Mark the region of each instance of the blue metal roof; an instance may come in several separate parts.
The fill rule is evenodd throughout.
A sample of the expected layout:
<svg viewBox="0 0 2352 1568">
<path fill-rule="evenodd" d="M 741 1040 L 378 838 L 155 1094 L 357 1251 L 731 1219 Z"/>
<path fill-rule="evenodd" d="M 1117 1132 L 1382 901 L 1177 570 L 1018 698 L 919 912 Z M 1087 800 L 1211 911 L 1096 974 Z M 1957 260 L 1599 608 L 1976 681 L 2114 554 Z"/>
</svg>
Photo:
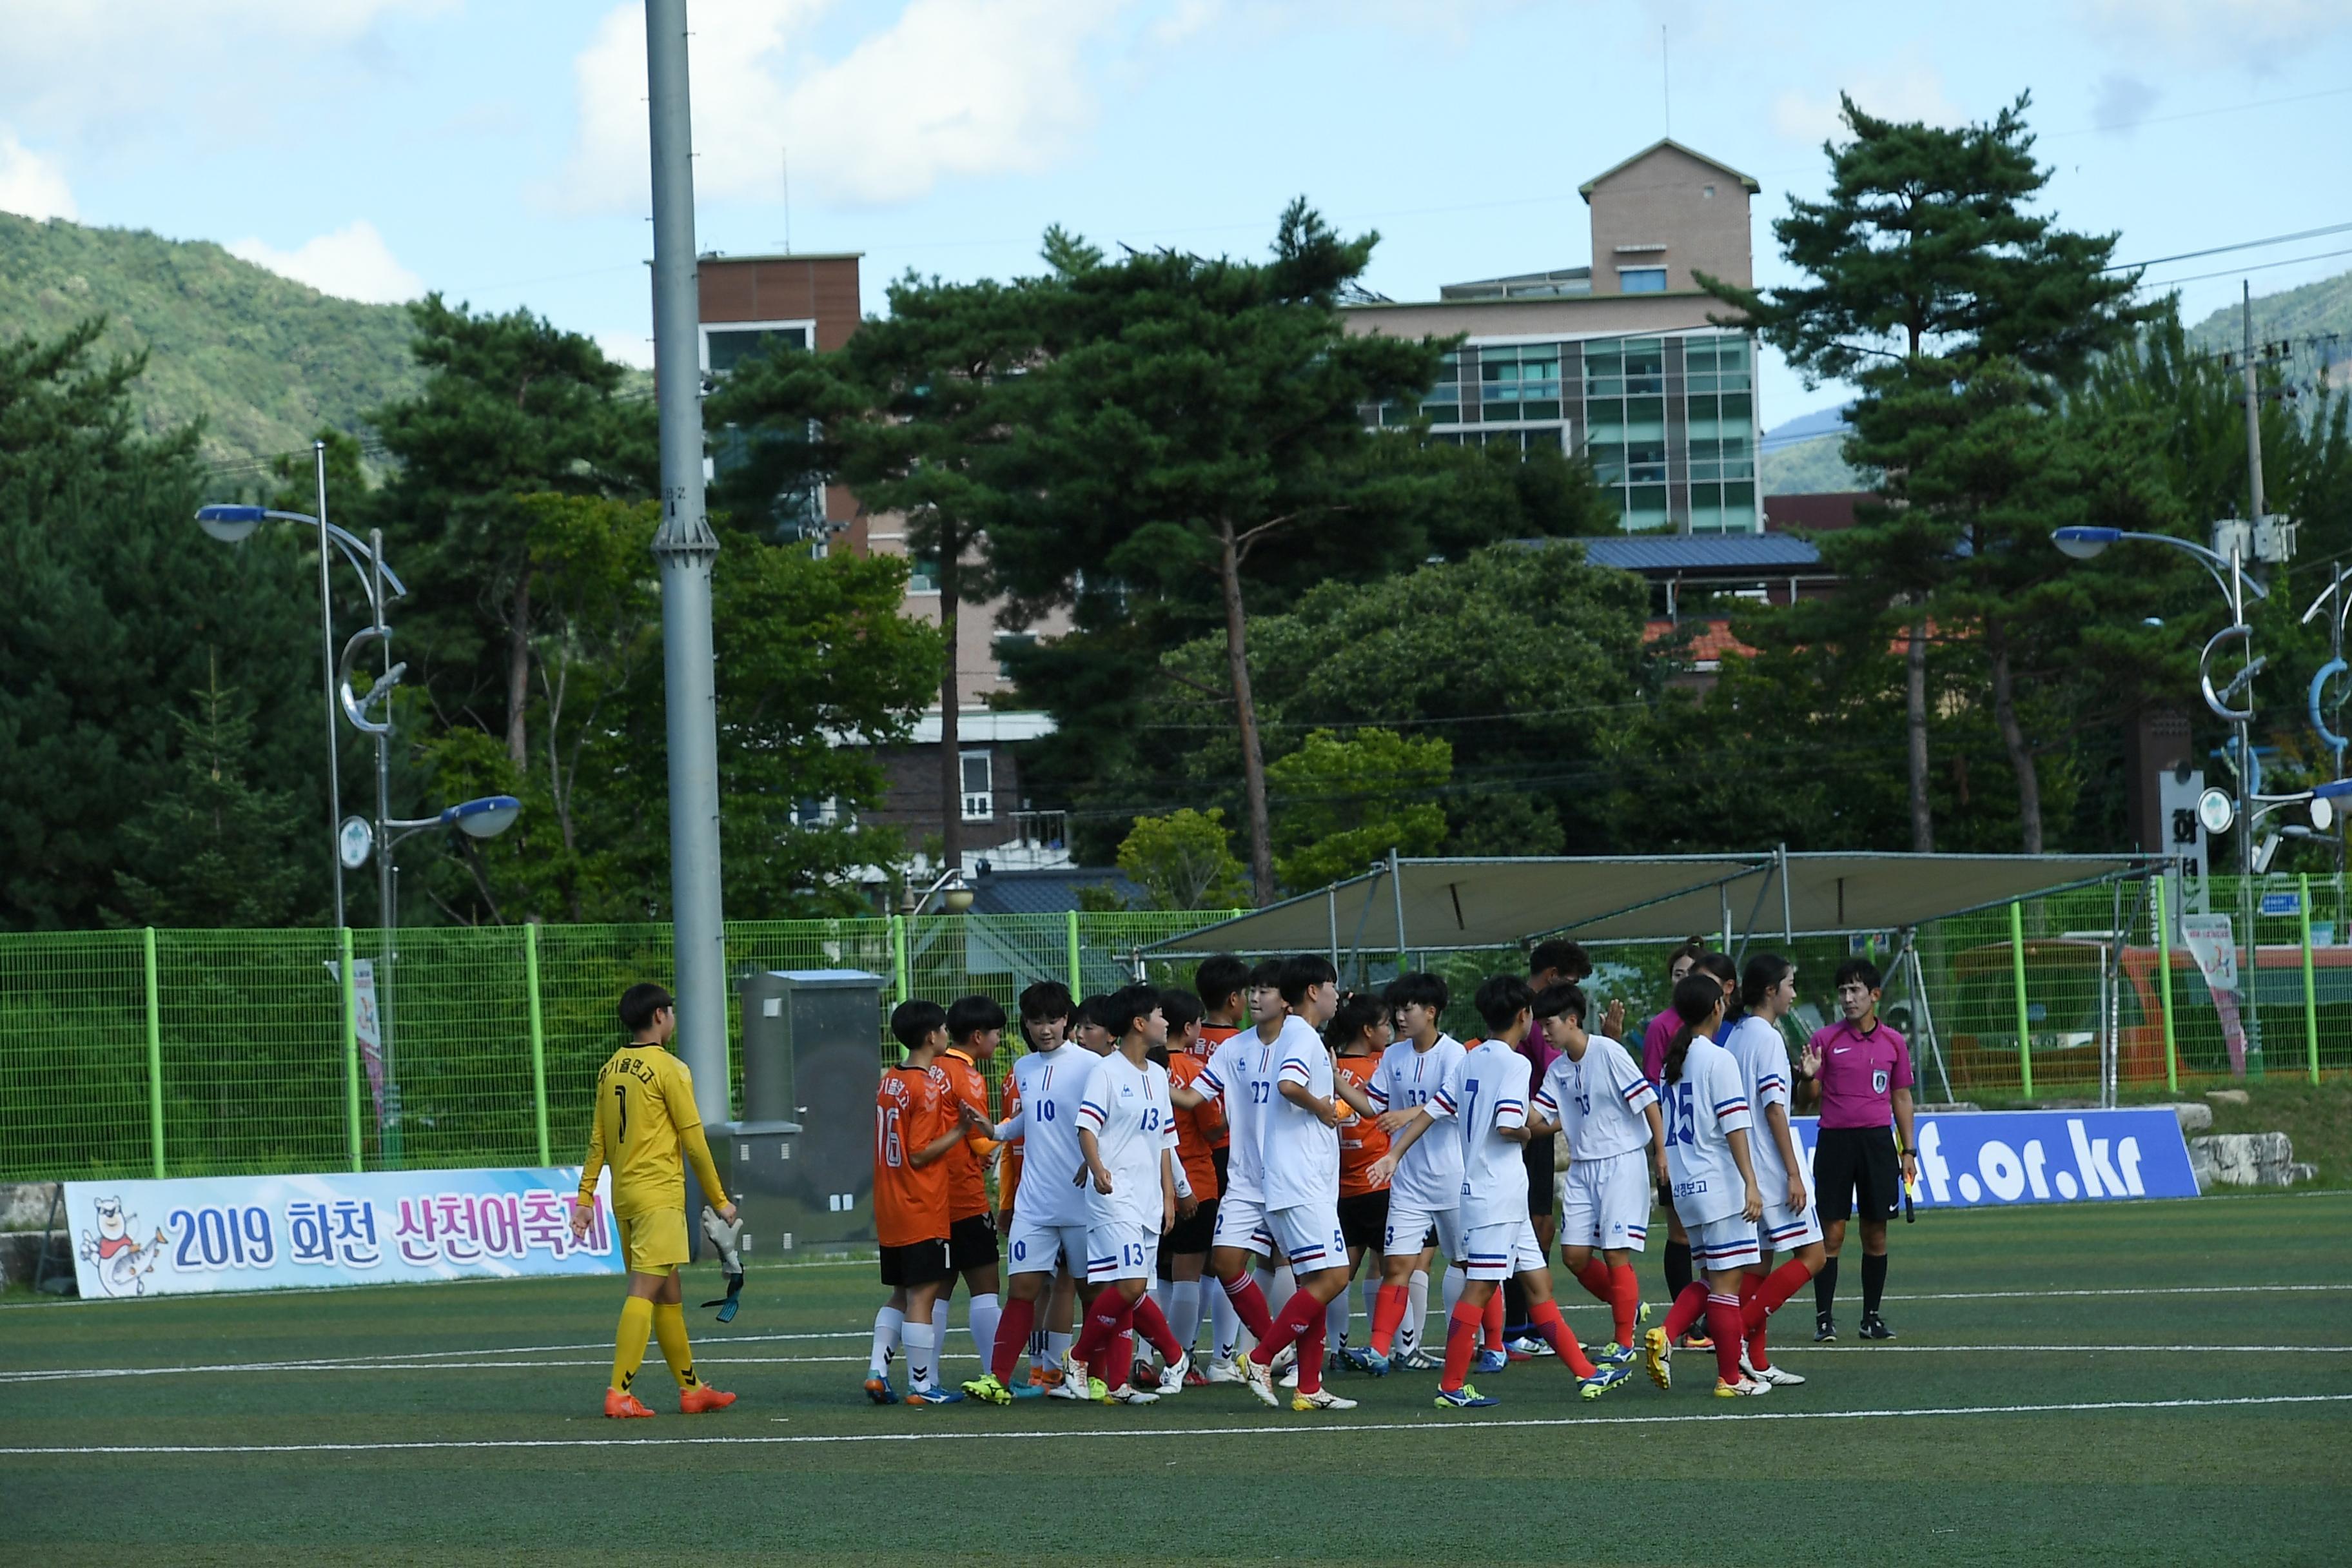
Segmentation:
<svg viewBox="0 0 2352 1568">
<path fill-rule="evenodd" d="M 1087 868 L 1073 867 L 1039 869 L 1000 869 L 966 879 L 974 891 L 973 912 L 984 914 L 1057 914 L 1077 910 L 1080 887 L 1108 887 L 1124 898 L 1130 909 L 1149 908 L 1149 892 L 1116 868 Z"/>
<path fill-rule="evenodd" d="M 1818 567 L 1822 558 L 1812 544 L 1788 534 L 1640 535 L 1585 540 L 1587 560 L 1596 565 L 1640 573 L 1759 571 L 1770 572 Z"/>
</svg>

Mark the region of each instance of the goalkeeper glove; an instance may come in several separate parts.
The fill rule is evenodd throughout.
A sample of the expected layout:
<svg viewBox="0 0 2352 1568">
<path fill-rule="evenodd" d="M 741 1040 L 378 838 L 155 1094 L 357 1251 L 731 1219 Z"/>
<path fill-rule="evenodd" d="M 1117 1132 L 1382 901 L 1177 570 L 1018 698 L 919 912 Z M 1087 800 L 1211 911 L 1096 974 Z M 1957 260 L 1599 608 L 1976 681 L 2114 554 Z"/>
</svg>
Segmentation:
<svg viewBox="0 0 2352 1568">
<path fill-rule="evenodd" d="M 705 1205 L 702 1215 L 702 1226 L 705 1235 L 718 1252 L 727 1284 L 727 1292 L 722 1298 L 702 1303 L 704 1307 L 719 1307 L 717 1317 L 721 1323 L 731 1321 L 739 1308 L 744 1275 L 740 1255 L 742 1223 L 740 1209 L 735 1221 L 722 1221 L 714 1209 Z"/>
</svg>

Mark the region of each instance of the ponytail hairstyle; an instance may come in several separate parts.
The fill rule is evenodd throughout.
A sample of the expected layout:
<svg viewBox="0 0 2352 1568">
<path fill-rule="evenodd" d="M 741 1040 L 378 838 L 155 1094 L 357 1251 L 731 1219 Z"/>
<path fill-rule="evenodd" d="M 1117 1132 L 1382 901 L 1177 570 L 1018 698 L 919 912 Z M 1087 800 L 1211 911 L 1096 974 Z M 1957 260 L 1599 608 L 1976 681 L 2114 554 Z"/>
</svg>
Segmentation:
<svg viewBox="0 0 2352 1568">
<path fill-rule="evenodd" d="M 1759 1007 L 1764 998 L 1780 985 L 1795 966 L 1789 959 L 1776 953 L 1761 953 L 1748 961 L 1742 978 L 1740 998 L 1743 1008 L 1751 1013 Z"/>
<path fill-rule="evenodd" d="M 1670 1040 L 1664 1062 L 1664 1075 L 1668 1083 L 1679 1082 L 1688 1047 L 1707 1023 L 1725 1006 L 1726 999 L 1720 981 L 1712 974 L 1696 969 L 1674 988 L 1673 1005 L 1682 1023 Z"/>
<path fill-rule="evenodd" d="M 1379 1024 L 1387 1015 L 1387 1008 L 1380 998 L 1367 993 L 1352 993 L 1342 999 L 1331 1020 L 1326 1026 L 1323 1037 L 1326 1046 L 1336 1054 Z"/>
</svg>

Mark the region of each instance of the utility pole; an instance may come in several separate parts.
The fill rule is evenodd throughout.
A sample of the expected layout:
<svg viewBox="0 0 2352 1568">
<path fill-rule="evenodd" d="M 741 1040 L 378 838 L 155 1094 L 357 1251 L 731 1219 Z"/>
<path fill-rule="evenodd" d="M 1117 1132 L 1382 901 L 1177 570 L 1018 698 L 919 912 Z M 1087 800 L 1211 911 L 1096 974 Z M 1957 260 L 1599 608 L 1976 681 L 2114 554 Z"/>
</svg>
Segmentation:
<svg viewBox="0 0 2352 1568">
<path fill-rule="evenodd" d="M 2258 529 L 2263 525 L 2265 509 L 2258 413 L 2259 399 L 2257 373 L 2252 331 L 2250 281 L 2242 281 L 2242 329 L 2244 403 L 2250 469 L 2250 522 Z"/>
<path fill-rule="evenodd" d="M 2259 951 L 2255 923 L 2259 906 L 2256 888 L 2252 814 L 2257 784 L 2250 723 L 2242 720 L 2236 724 L 2240 791 L 2238 833 L 2241 877 L 2239 908 L 2246 961 L 2240 973 L 2241 1006 L 2248 1076 L 2263 1077 L 2262 1031 L 2259 1011 Z M 2250 280 L 2242 280 L 2242 365 L 2249 465 L 2250 509 L 2247 526 L 2242 532 L 2244 546 L 2231 545 L 2233 611 L 2236 621 L 2244 622 L 2242 588 L 2237 583 L 2242 548 L 2252 548 L 2259 558 L 2263 552 L 2260 542 L 2266 538 L 2258 409 L 2258 376 L 2253 354 Z M 2251 659 L 2251 637 L 2246 644 Z"/>
<path fill-rule="evenodd" d="M 658 564 L 662 600 L 678 1057 L 694 1075 L 698 1107 L 707 1125 L 731 1121 L 726 1034 L 727 1001 L 721 896 L 711 584 L 719 542 L 705 514 L 698 326 L 698 290 L 691 158 L 686 0 L 646 0 L 654 244 L 654 317 L 662 516 L 651 548 Z"/>
</svg>

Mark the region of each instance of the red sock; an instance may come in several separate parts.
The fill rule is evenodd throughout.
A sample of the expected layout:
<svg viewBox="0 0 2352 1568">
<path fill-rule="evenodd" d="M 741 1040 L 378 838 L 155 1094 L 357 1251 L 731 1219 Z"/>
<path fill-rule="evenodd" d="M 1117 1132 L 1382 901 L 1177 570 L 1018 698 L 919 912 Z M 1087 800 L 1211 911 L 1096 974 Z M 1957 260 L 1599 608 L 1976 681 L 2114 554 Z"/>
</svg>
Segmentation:
<svg viewBox="0 0 2352 1568">
<path fill-rule="evenodd" d="M 1664 1321 L 1664 1330 L 1669 1342 L 1678 1341 L 1706 1312 L 1709 1292 L 1707 1285 L 1702 1281 L 1694 1281 L 1676 1297 Z"/>
<path fill-rule="evenodd" d="M 1231 1280 L 1222 1282 L 1229 1300 L 1243 1325 L 1255 1338 L 1262 1341 L 1272 1331 L 1271 1316 L 1264 1294 L 1247 1270 L 1244 1268 Z"/>
<path fill-rule="evenodd" d="M 1485 1348 L 1491 1351 L 1502 1350 L 1504 1343 L 1505 1317 L 1503 1293 L 1498 1284 L 1493 1295 L 1489 1297 L 1484 1313 L 1482 1331 Z"/>
<path fill-rule="evenodd" d="M 1131 1383 L 1134 1360 L 1134 1337 L 1131 1332 L 1122 1331 L 1114 1341 L 1108 1354 L 1110 1365 L 1110 1375 L 1105 1378 L 1107 1386 L 1114 1388 Z"/>
<path fill-rule="evenodd" d="M 1457 1391 L 1464 1384 L 1474 1352 L 1483 1314 L 1482 1310 L 1458 1300 L 1448 1320 L 1444 1371 L 1440 1385 L 1441 1391 Z"/>
<path fill-rule="evenodd" d="M 1706 1317 L 1718 1363 L 1718 1375 L 1723 1381 L 1735 1383 L 1742 1379 L 1739 1360 L 1742 1341 L 1739 1300 L 1736 1294 L 1710 1293 L 1706 1299 Z"/>
<path fill-rule="evenodd" d="M 1171 1365 L 1182 1355 L 1184 1348 L 1177 1341 L 1160 1306 L 1148 1291 L 1135 1304 L 1132 1317 L 1134 1331 L 1144 1338 L 1167 1363 Z"/>
<path fill-rule="evenodd" d="M 1575 1272 L 1575 1277 L 1588 1292 L 1605 1304 L 1612 1300 L 1612 1275 L 1608 1266 L 1602 1258 L 1596 1255 L 1589 1257 L 1584 1266 Z"/>
<path fill-rule="evenodd" d="M 1748 1362 L 1751 1366 L 1760 1369 L 1769 1365 L 1763 1324 L 1760 1320 L 1751 1326 L 1748 1319 L 1765 1277 L 1751 1272 L 1742 1274 L 1738 1294 L 1741 1304 L 1741 1321 Z"/>
<path fill-rule="evenodd" d="M 1080 1362 L 1093 1364 L 1107 1348 L 1111 1338 L 1120 1331 L 1122 1320 L 1132 1311 L 1115 1286 L 1105 1289 L 1087 1307 L 1084 1326 L 1072 1347 L 1072 1352 Z"/>
<path fill-rule="evenodd" d="M 1259 1342 L 1251 1352 L 1251 1359 L 1262 1366 L 1268 1364 L 1282 1349 L 1302 1340 L 1311 1325 L 1320 1328 L 1326 1305 L 1303 1288 L 1297 1290 L 1286 1304 L 1280 1316 L 1273 1321 L 1267 1332 L 1259 1336 Z"/>
<path fill-rule="evenodd" d="M 1383 1284 L 1376 1294 L 1370 1334 L 1370 1346 L 1375 1352 L 1384 1357 L 1389 1355 L 1397 1331 L 1402 1323 L 1409 1304 L 1408 1287 Z"/>
<path fill-rule="evenodd" d="M 1596 1375 L 1596 1369 L 1585 1355 L 1576 1337 L 1569 1331 L 1556 1300 L 1548 1300 L 1529 1305 L 1531 1325 L 1550 1345 L 1574 1375 L 1580 1379 Z"/>
<path fill-rule="evenodd" d="M 1622 1347 L 1633 1348 L 1641 1299 L 1638 1279 L 1631 1264 L 1612 1266 L 1610 1269 L 1611 1292 L 1615 1342 Z"/>
<path fill-rule="evenodd" d="M 1322 1385 L 1322 1368 L 1327 1344 L 1327 1331 L 1320 1307 L 1310 1328 L 1298 1339 L 1297 1387 L 1302 1394 L 1312 1394 L 1319 1391 Z"/>
<path fill-rule="evenodd" d="M 1812 1271 L 1802 1262 L 1793 1258 L 1781 1264 L 1760 1282 L 1752 1299 L 1747 1300 L 1744 1312 L 1746 1326 L 1751 1330 L 1760 1330 L 1766 1318 L 1784 1303 L 1812 1277 Z"/>
<path fill-rule="evenodd" d="M 1016 1298 L 1005 1302 L 992 1350 L 992 1372 L 1001 1383 L 1010 1385 L 1015 1363 L 1025 1347 L 1034 1321 L 1036 1302 Z"/>
</svg>

